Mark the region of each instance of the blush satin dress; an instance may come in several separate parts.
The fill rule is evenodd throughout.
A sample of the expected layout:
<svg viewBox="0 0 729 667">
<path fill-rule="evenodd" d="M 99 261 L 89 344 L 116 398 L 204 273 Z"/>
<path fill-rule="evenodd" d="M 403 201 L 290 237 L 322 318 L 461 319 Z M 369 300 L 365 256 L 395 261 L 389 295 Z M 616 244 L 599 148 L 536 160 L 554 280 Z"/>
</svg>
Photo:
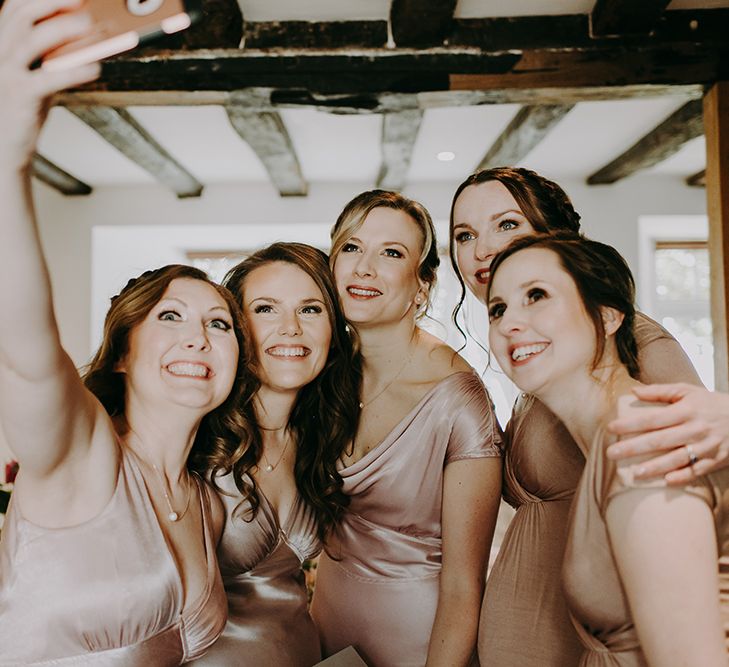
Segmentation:
<svg viewBox="0 0 729 667">
<path fill-rule="evenodd" d="M 302 567 L 303 561 L 315 557 L 321 549 L 314 515 L 298 494 L 282 526 L 273 507 L 259 488 L 260 506 L 252 521 L 244 521 L 245 513 L 236 509 L 241 499 L 231 473 L 217 479 L 218 485 L 224 492 L 220 494 L 226 508 L 226 525 L 217 551 L 225 589 L 228 597 L 228 621 L 222 636 L 196 665 L 250 667 L 310 667 L 321 659 L 318 633 L 307 609 L 307 594 Z"/>
<path fill-rule="evenodd" d="M 107 506 L 95 518 L 73 527 L 49 529 L 36 526 L 23 518 L 21 506 L 13 498 L 0 540 L 0 665 L 33 665 L 115 667 L 175 667 L 202 654 L 216 639 L 226 623 L 226 600 L 216 558 L 210 511 L 212 489 L 194 474 L 200 496 L 207 564 L 207 584 L 196 601 L 183 610 L 184 592 L 180 575 L 157 518 L 142 475 L 133 454 L 122 448 L 117 486 Z"/>
<path fill-rule="evenodd" d="M 559 419 L 534 397 L 521 395 L 505 433 L 504 499 L 516 509 L 486 584 L 479 628 L 479 657 L 482 665 L 504 667 L 577 667 L 583 653 L 583 647 L 571 621 L 562 589 L 561 576 L 572 501 L 584 469 L 585 458 Z M 635 334 L 639 350 L 640 379 L 644 382 L 686 382 L 700 385 L 700 379 L 677 341 L 662 326 L 638 312 L 635 322 Z"/>
<path fill-rule="evenodd" d="M 355 463 L 340 470 L 345 492 L 351 496 L 351 502 L 342 524 L 320 559 L 312 609 L 312 614 L 321 634 L 324 655 L 330 655 L 352 644 L 370 667 L 421 666 L 426 662 L 428 645 L 438 603 L 442 536 L 441 516 L 444 467 L 455 461 L 501 456 L 501 434 L 487 393 L 479 377 L 474 372 L 459 372 L 444 379 L 429 391 L 380 444 Z"/>
</svg>

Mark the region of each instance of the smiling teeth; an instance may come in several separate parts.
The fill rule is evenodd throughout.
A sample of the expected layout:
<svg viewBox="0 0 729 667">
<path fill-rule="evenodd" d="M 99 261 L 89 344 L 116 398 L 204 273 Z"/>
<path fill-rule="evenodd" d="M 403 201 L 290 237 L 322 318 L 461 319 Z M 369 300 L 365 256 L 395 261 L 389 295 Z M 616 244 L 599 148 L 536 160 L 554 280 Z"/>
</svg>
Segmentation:
<svg viewBox="0 0 729 667">
<path fill-rule="evenodd" d="M 306 356 L 307 352 L 306 348 L 302 347 L 290 347 L 282 348 L 276 347 L 268 350 L 268 353 L 273 356 L 286 357 L 301 357 Z"/>
<path fill-rule="evenodd" d="M 348 291 L 353 294 L 360 296 L 379 296 L 381 293 L 377 290 L 372 290 L 357 288 L 348 288 Z"/>
<path fill-rule="evenodd" d="M 175 375 L 181 376 L 200 377 L 204 378 L 208 376 L 209 371 L 207 367 L 201 364 L 187 363 L 176 363 L 168 366 L 168 371 Z"/>
<path fill-rule="evenodd" d="M 542 351 L 548 347 L 548 344 L 545 343 L 535 344 L 519 347 L 512 351 L 512 360 L 517 361 L 523 360 Z"/>
</svg>

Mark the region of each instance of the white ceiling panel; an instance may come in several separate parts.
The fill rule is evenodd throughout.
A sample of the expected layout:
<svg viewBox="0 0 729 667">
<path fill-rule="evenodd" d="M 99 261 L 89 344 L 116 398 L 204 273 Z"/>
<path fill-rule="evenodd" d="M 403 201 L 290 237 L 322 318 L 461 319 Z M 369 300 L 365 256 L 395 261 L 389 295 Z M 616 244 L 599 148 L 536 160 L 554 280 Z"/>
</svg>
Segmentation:
<svg viewBox="0 0 729 667">
<path fill-rule="evenodd" d="M 534 15 L 557 15 L 581 13 L 588 13 L 592 10 L 595 0 L 560 0 L 556 2 L 552 0 L 458 0 L 454 15 L 459 18 L 471 18 Z"/>
<path fill-rule="evenodd" d="M 96 132 L 64 108 L 53 107 L 41 135 L 39 145 L 39 153 L 77 178 L 92 186 L 155 183 L 154 178 L 108 143 Z"/>
<path fill-rule="evenodd" d="M 390 0 L 349 0 L 345 3 L 340 0 L 265 0 L 238 0 L 246 20 L 259 21 L 307 20 L 312 21 L 353 20 L 380 20 L 388 18 L 391 4 Z"/>
<path fill-rule="evenodd" d="M 415 146 L 408 180 L 412 182 L 425 181 L 459 181 L 475 169 L 492 143 L 500 134 L 519 108 L 519 105 L 483 105 L 479 106 L 430 109 L 425 112 Z M 456 154 L 451 162 L 442 162 L 437 159 L 437 154 L 442 151 L 450 151 Z"/>
<path fill-rule="evenodd" d="M 585 178 L 617 157 L 666 118 L 676 109 L 686 103 L 685 99 L 672 97 L 579 103 L 523 161 L 523 166 L 564 178 Z"/>
<path fill-rule="evenodd" d="M 267 172 L 254 152 L 232 127 L 223 108 L 216 106 L 197 106 L 193 107 L 130 107 L 130 111 L 142 126 L 181 164 L 202 183 L 218 183 L 246 181 L 265 182 L 269 180 Z"/>
<path fill-rule="evenodd" d="M 354 181 L 375 182 L 381 163 L 381 116 L 374 114 L 352 115 L 339 115 L 308 109 L 282 109 L 281 114 L 290 136 L 301 165 L 305 179 L 309 181 Z"/>
</svg>

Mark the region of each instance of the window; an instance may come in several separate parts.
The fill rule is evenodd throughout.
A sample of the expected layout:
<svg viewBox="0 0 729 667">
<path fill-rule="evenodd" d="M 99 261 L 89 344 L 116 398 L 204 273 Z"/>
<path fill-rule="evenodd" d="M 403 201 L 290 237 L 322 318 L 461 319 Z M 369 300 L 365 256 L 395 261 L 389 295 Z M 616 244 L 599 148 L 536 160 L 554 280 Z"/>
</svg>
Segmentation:
<svg viewBox="0 0 729 667">
<path fill-rule="evenodd" d="M 652 227 L 646 241 L 651 251 L 648 259 L 649 271 L 641 270 L 641 304 L 646 312 L 674 335 L 688 355 L 706 386 L 713 390 L 714 384 L 712 327 L 710 305 L 710 275 L 708 250 L 706 238 L 706 222 L 704 217 L 703 224 L 687 224 L 686 220 L 668 221 L 664 219 L 662 224 L 647 226 Z"/>
</svg>

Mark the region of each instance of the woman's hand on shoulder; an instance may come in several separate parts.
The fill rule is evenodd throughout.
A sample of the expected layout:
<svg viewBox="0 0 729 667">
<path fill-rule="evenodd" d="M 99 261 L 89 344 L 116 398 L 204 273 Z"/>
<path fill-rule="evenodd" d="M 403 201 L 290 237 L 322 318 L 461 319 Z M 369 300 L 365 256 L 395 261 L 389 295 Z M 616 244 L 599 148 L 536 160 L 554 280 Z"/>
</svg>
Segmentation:
<svg viewBox="0 0 729 667">
<path fill-rule="evenodd" d="M 631 410 L 629 414 L 620 415 L 608 425 L 611 432 L 626 437 L 613 445 L 606 451 L 609 457 L 617 460 L 654 453 L 653 458 L 641 463 L 635 471 L 636 478 L 646 479 L 663 476 L 669 484 L 677 485 L 686 484 L 693 479 L 729 465 L 729 394 L 709 391 L 705 388 L 683 383 L 637 387 L 633 391 L 639 400 L 656 403 L 656 407 L 643 407 Z"/>
<path fill-rule="evenodd" d="M 82 0 L 6 0 L 0 12 L 0 107 L 0 160 L 10 169 L 22 169 L 30 162 L 47 106 L 48 98 L 60 90 L 85 83 L 99 76 L 100 66 L 95 64 L 55 71 L 49 71 L 42 67 L 33 67 L 44 55 L 65 43 L 81 38 L 92 28 L 89 15 L 79 10 L 82 6 Z"/>
</svg>

